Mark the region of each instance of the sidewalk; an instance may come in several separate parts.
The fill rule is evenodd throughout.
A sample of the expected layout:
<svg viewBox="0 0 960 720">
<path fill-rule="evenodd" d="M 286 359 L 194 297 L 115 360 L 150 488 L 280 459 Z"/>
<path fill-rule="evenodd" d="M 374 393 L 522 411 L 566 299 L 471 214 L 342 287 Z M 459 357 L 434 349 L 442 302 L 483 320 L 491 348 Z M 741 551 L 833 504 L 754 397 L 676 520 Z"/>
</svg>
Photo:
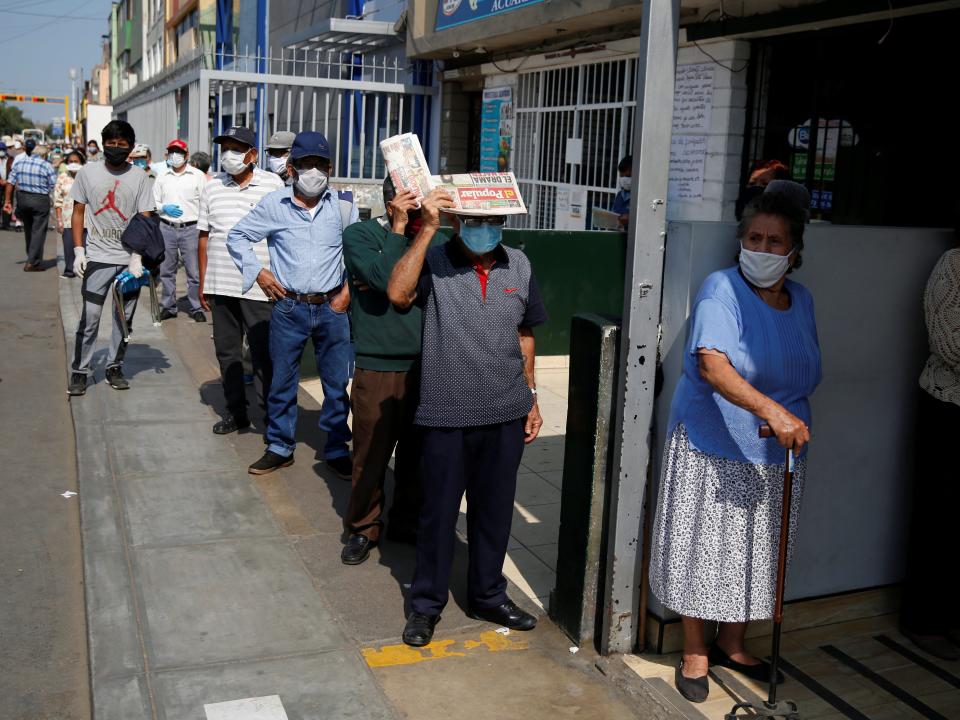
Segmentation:
<svg viewBox="0 0 960 720">
<path fill-rule="evenodd" d="M 455 563 L 453 596 L 431 646 L 418 651 L 400 644 L 405 594 L 413 568 L 414 548 L 384 543 L 359 567 L 341 565 L 342 519 L 350 488 L 315 458 L 323 439 L 316 427 L 319 405 L 306 391 L 301 392 L 298 459 L 293 467 L 255 480 L 245 467 L 263 452 L 261 414 L 252 407 L 256 431 L 220 438 L 209 432 L 223 401 L 208 325 L 196 324 L 183 315 L 159 328 L 151 327 L 144 293 L 126 366 L 132 390 L 117 393 L 102 382 L 103 355 L 98 356 L 97 384 L 71 403 L 76 424 L 95 718 L 207 719 L 203 705 L 278 694 L 288 718 L 538 718 L 571 717 L 593 718 L 676 717 L 662 705 L 627 697 L 595 669 L 591 652 L 569 653 L 569 640 L 544 616 L 535 632 L 505 634 L 464 616 L 465 544 L 460 545 Z M 559 506 L 559 466 L 548 469 L 562 451 L 562 435 L 536 442 L 527 453 L 511 553 L 514 598 L 538 614 L 552 586 L 556 525 L 551 519 Z M 78 284 L 62 283 L 61 305 L 67 334 L 73 333 L 78 310 Z"/>
</svg>

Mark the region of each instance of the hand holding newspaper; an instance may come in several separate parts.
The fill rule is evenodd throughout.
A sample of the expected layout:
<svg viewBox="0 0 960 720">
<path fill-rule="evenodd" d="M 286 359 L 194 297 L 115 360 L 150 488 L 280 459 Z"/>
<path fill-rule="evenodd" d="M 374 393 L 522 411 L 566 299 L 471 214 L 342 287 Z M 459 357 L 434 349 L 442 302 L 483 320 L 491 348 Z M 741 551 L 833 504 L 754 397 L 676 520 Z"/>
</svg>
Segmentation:
<svg viewBox="0 0 960 720">
<path fill-rule="evenodd" d="M 512 172 L 502 173 L 472 173 L 441 175 L 430 175 L 429 171 L 418 137 L 411 132 L 384 139 L 380 144 L 387 168 L 397 190 L 410 189 L 417 195 L 418 200 L 434 189 L 441 189 L 450 194 L 457 206 L 447 211 L 454 214 L 480 216 L 488 215 L 525 214 L 527 210 L 522 200 L 515 176 Z"/>
</svg>

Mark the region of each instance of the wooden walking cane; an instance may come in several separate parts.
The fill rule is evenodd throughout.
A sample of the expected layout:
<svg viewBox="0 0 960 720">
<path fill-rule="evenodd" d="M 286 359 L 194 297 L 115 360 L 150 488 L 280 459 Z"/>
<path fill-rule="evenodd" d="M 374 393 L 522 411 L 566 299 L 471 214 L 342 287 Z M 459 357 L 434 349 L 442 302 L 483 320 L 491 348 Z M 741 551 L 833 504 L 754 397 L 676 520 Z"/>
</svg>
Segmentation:
<svg viewBox="0 0 960 720">
<path fill-rule="evenodd" d="M 777 678 L 779 661 L 787 558 L 792 497 L 792 489 L 795 457 L 792 449 L 786 448 L 783 493 L 779 541 L 773 629 L 768 697 L 762 706 L 745 702 L 737 703 L 725 717 L 725 720 L 737 720 L 739 710 L 749 711 L 744 715 L 739 717 L 782 718 L 786 720 L 801 720 L 796 703 L 789 700 L 777 701 Z M 770 438 L 775 436 L 769 425 L 763 424 L 759 429 L 760 438 Z"/>
</svg>

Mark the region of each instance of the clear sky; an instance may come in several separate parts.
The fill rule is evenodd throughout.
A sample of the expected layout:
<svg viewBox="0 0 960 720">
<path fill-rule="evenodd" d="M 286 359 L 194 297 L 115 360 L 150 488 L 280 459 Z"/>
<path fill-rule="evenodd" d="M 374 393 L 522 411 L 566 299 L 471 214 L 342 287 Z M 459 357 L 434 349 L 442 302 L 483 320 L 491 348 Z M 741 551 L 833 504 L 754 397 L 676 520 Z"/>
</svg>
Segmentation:
<svg viewBox="0 0 960 720">
<path fill-rule="evenodd" d="M 108 34 L 111 0 L 0 0 L 0 45 L 3 49 L 4 62 L 0 66 L 0 92 L 64 97 L 70 94 L 69 68 L 83 68 L 83 78 L 89 80 L 92 67 L 100 61 L 102 54 L 102 35 Z M 63 105 L 16 104 L 30 118 L 42 126 L 63 113 Z"/>
</svg>

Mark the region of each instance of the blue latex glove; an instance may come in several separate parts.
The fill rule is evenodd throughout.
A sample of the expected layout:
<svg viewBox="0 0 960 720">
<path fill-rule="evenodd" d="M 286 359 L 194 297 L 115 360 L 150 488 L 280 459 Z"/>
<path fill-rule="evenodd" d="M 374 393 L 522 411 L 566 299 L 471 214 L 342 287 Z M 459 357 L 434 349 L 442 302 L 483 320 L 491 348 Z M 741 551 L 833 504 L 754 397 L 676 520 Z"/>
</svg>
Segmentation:
<svg viewBox="0 0 960 720">
<path fill-rule="evenodd" d="M 118 275 L 114 282 L 120 286 L 121 293 L 126 294 L 142 287 L 149 285 L 149 273 L 144 273 L 140 278 L 134 277 L 127 269 Z"/>
<path fill-rule="evenodd" d="M 182 216 L 183 212 L 179 205 L 175 204 L 164 204 L 161 209 L 163 213 L 169 216 L 176 218 Z"/>
</svg>

